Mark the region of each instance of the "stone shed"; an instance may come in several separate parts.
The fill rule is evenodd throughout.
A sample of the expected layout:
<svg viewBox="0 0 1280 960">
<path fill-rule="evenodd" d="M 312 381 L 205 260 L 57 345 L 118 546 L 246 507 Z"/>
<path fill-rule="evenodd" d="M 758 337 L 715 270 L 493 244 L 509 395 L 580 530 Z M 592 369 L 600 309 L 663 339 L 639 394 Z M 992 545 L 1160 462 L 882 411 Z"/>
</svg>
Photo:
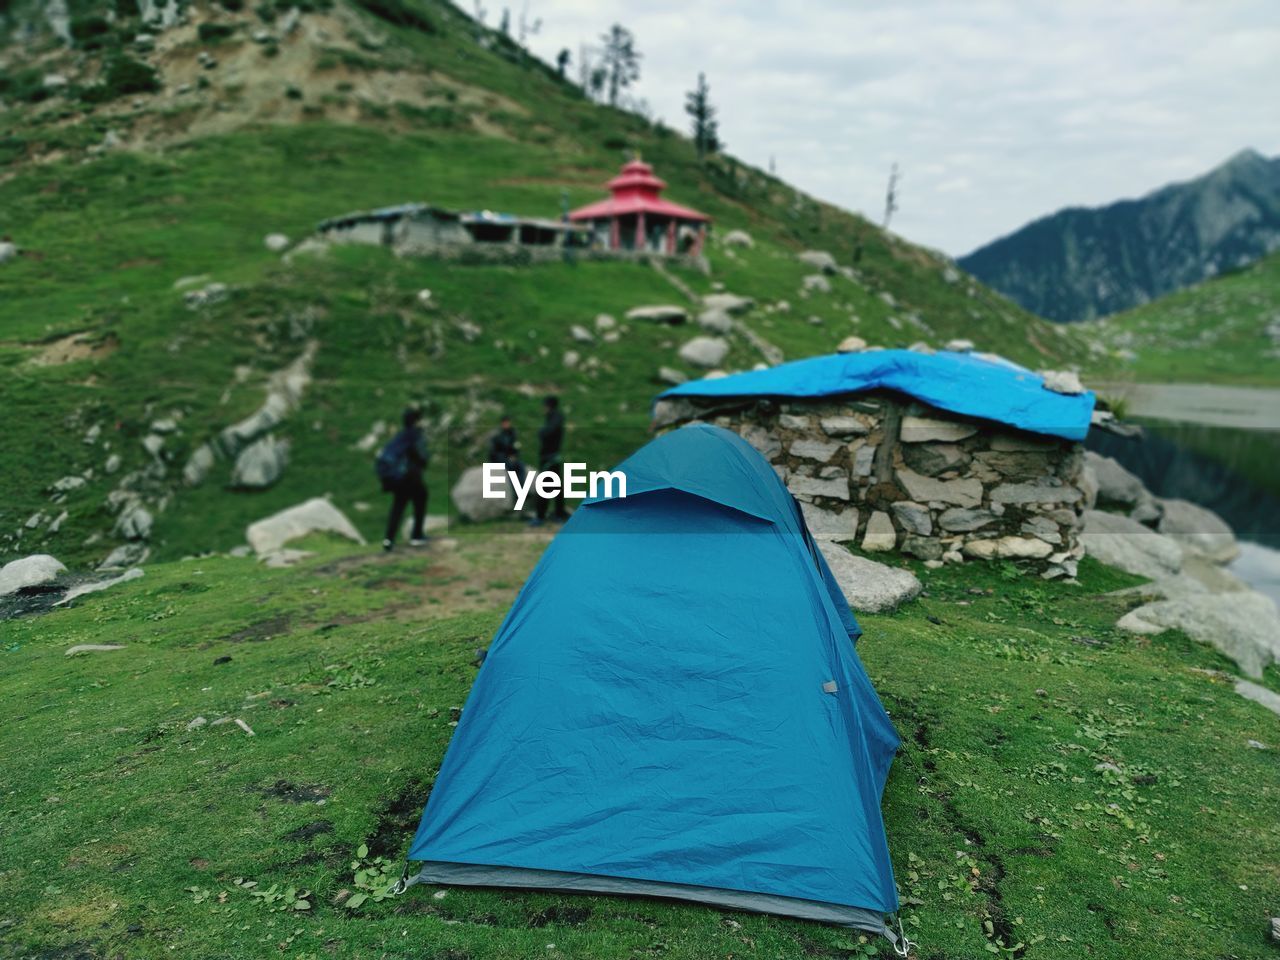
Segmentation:
<svg viewBox="0 0 1280 960">
<path fill-rule="evenodd" d="M 1090 498 L 1083 475 L 1082 439 L 1088 431 L 1095 398 L 1091 392 L 1066 395 L 1047 388 L 1043 377 L 995 356 L 945 352 L 926 354 L 903 350 L 879 350 L 811 358 L 768 369 L 685 383 L 661 394 L 654 408 L 654 428 L 666 431 L 699 420 L 737 431 L 772 463 L 802 507 L 814 537 L 854 543 L 869 552 L 898 550 L 930 562 L 959 562 L 966 558 L 1031 560 L 1045 577 L 1072 576 L 1083 550 L 1078 541 L 1082 513 Z"/>
</svg>

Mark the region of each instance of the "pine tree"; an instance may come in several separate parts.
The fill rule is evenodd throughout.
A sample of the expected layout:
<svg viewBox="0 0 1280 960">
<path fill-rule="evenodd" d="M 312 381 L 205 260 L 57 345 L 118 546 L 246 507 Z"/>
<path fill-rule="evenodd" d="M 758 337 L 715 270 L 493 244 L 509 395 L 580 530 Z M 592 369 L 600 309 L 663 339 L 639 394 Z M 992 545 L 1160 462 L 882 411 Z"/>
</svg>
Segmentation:
<svg viewBox="0 0 1280 960">
<path fill-rule="evenodd" d="M 699 161 L 703 160 L 707 154 L 714 153 L 720 150 L 722 146 L 718 134 L 717 109 L 711 105 L 709 97 L 709 87 L 703 74 L 699 72 L 697 85 L 694 90 L 687 93 L 685 110 L 692 120 L 692 134 Z"/>
<path fill-rule="evenodd" d="M 631 32 L 619 24 L 615 24 L 601 38 L 603 45 L 601 64 L 607 81 L 608 103 L 612 106 L 617 106 L 621 92 L 639 79 L 641 54 L 635 49 L 635 40 Z"/>
</svg>

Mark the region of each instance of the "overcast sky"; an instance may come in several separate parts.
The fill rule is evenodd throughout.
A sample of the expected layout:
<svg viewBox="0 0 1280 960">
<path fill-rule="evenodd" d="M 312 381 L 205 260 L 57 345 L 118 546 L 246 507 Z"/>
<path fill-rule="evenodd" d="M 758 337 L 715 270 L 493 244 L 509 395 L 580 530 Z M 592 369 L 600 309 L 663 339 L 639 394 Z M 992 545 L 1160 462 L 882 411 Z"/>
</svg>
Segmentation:
<svg viewBox="0 0 1280 960">
<path fill-rule="evenodd" d="M 708 78 L 729 152 L 765 169 L 773 156 L 780 176 L 821 198 L 881 219 L 889 167 L 897 160 L 902 172 L 894 231 L 957 256 L 1062 206 L 1102 204 L 1202 173 L 1248 145 L 1272 156 L 1280 152 L 1280 0 L 835 0 L 766 3 L 758 0 L 527 0 L 529 17 L 544 24 L 529 45 L 549 61 L 562 46 L 577 53 L 616 20 L 632 30 L 645 60 L 636 90 L 667 123 L 684 129 L 683 97 L 702 69 Z M 502 0 L 487 0 L 490 26 L 499 21 Z M 521 0 L 511 0 L 512 21 L 518 21 Z"/>
</svg>

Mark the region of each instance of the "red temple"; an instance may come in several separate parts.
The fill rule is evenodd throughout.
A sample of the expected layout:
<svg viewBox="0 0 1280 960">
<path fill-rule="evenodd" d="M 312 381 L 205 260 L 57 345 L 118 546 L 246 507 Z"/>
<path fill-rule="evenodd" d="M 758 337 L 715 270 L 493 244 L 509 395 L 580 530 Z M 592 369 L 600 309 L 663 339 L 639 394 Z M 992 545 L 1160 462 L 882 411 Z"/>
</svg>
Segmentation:
<svg viewBox="0 0 1280 960">
<path fill-rule="evenodd" d="M 710 217 L 696 210 L 662 199 L 659 194 L 668 185 L 654 174 L 651 166 L 637 159 L 625 164 L 618 176 L 608 182 L 612 197 L 571 211 L 570 221 L 590 222 L 597 241 L 610 249 L 645 251 L 657 253 L 699 255 L 702 250 Z"/>
</svg>

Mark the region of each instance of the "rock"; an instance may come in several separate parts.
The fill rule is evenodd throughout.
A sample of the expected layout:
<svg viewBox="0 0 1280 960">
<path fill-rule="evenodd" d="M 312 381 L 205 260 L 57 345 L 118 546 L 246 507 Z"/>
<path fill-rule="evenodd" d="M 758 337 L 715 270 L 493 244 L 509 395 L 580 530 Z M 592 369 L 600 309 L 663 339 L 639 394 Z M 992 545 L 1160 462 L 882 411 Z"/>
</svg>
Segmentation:
<svg viewBox="0 0 1280 960">
<path fill-rule="evenodd" d="M 1148 494 L 1144 494 L 1133 508 L 1129 511 L 1128 516 L 1132 519 L 1149 526 L 1155 526 L 1162 516 L 1163 512 L 1161 505 L 1154 497 Z"/>
<path fill-rule="evenodd" d="M 280 569 L 292 567 L 301 561 L 315 555 L 313 551 L 308 551 L 291 548 L 284 548 L 270 553 L 262 558 L 264 565 L 269 568 Z"/>
<path fill-rule="evenodd" d="M 1076 503 L 1083 499 L 1083 493 L 1075 487 L 1063 484 L 1043 483 L 1006 483 L 997 486 L 990 491 L 990 498 L 993 503 L 1014 504 L 1057 503 Z"/>
<path fill-rule="evenodd" d="M 37 554 L 9 562 L 0 568 L 0 597 L 10 595 L 28 587 L 44 584 L 54 580 L 61 573 L 68 569 L 59 561 L 49 554 Z"/>
<path fill-rule="evenodd" d="M 48 91 L 57 91 L 66 88 L 69 84 L 68 78 L 64 75 L 56 73 L 50 73 L 44 75 L 42 79 L 42 87 Z"/>
<path fill-rule="evenodd" d="M 773 460 L 779 456 L 782 450 L 781 442 L 771 431 L 758 424 L 745 424 L 740 431 L 740 435 L 767 460 Z"/>
<path fill-rule="evenodd" d="M 100 571 L 107 571 L 125 569 L 140 564 L 146 560 L 149 555 L 149 549 L 144 543 L 134 542 L 116 547 L 96 568 Z"/>
<path fill-rule="evenodd" d="M 601 332 L 613 330 L 617 327 L 617 320 L 611 315 L 602 313 L 596 316 L 594 323 L 596 330 Z"/>
<path fill-rule="evenodd" d="M 1162 511 L 1156 530 L 1177 542 L 1186 552 L 1198 555 L 1220 564 L 1229 563 L 1239 555 L 1240 550 L 1231 528 L 1214 512 L 1183 499 L 1163 499 L 1159 501 Z"/>
<path fill-rule="evenodd" d="M 861 421 L 855 417 L 849 416 L 822 417 L 819 424 L 822 432 L 829 436 L 844 438 L 864 436 L 869 432 L 867 426 Z"/>
<path fill-rule="evenodd" d="M 939 515 L 938 524 L 944 530 L 951 532 L 969 532 L 980 529 L 996 521 L 996 517 L 990 512 L 986 510 L 969 508 L 951 508 L 944 511 Z"/>
<path fill-rule="evenodd" d="M 789 452 L 792 456 L 824 463 L 829 461 L 842 446 L 838 443 L 802 438 L 793 441 L 789 447 Z"/>
<path fill-rule="evenodd" d="M 869 518 L 864 534 L 862 545 L 862 549 L 867 552 L 882 552 L 894 550 L 897 543 L 897 533 L 888 514 L 882 511 L 874 511 Z"/>
<path fill-rule="evenodd" d="M 183 469 L 183 480 L 189 486 L 197 486 L 204 481 L 215 462 L 215 454 L 210 444 L 206 443 L 198 447 L 191 455 Z"/>
<path fill-rule="evenodd" d="M 863 338 L 855 336 L 850 336 L 843 339 L 837 346 L 836 353 L 848 353 L 865 351 L 867 347 L 867 343 Z"/>
<path fill-rule="evenodd" d="M 854 452 L 853 467 L 853 476 L 858 477 L 869 477 L 873 466 L 877 445 L 865 445 L 860 447 Z"/>
<path fill-rule="evenodd" d="M 332 533 L 363 545 L 366 541 L 344 514 L 329 501 L 321 497 L 316 497 L 255 522 L 246 528 L 246 539 L 257 555 L 262 557 L 279 550 L 289 542 L 313 533 Z"/>
<path fill-rule="evenodd" d="M 968 541 L 963 548 L 963 554 L 981 559 L 1009 558 L 1022 559 L 1042 559 L 1047 557 L 1054 551 L 1050 545 L 1038 539 L 1005 536 L 995 539 Z"/>
<path fill-rule="evenodd" d="M 203 716 L 197 716 L 190 721 L 189 721 L 185 728 L 188 733 L 207 725 L 207 719 Z"/>
<path fill-rule="evenodd" d="M 110 644 L 79 644 L 71 647 L 66 650 L 64 655 L 68 657 L 74 656 L 86 653 L 99 652 L 107 652 L 124 649 L 124 645 Z"/>
<path fill-rule="evenodd" d="M 9 241 L 0 241 L 0 264 L 14 260 L 18 255 L 18 249 L 16 245 Z"/>
<path fill-rule="evenodd" d="M 1086 390 L 1079 378 L 1078 374 L 1072 371 L 1043 370 L 1039 372 L 1043 379 L 1043 387 L 1047 390 L 1060 394 L 1073 395 L 1083 394 Z"/>
<path fill-rule="evenodd" d="M 277 253 L 282 252 L 288 248 L 290 242 L 288 236 L 281 233 L 270 233 L 264 239 L 264 244 L 269 251 Z"/>
<path fill-rule="evenodd" d="M 926 476 L 933 476 L 950 470 L 963 468 L 970 462 L 970 458 L 959 446 L 949 443 L 910 443 L 902 447 L 903 458 L 906 465 L 916 472 Z"/>
<path fill-rule="evenodd" d="M 562 357 L 562 364 L 567 369 L 575 369 L 579 365 L 581 358 L 579 352 L 573 350 L 565 351 Z"/>
<path fill-rule="evenodd" d="M 708 310 L 718 311 L 731 315 L 739 315 L 751 311 L 755 306 L 754 299 L 730 293 L 716 293 L 702 297 L 703 306 Z"/>
<path fill-rule="evenodd" d="M 734 322 L 727 312 L 715 309 L 708 309 L 699 314 L 697 322 L 701 328 L 719 334 L 726 334 L 732 331 L 734 327 Z"/>
<path fill-rule="evenodd" d="M 799 501 L 803 515 L 810 534 L 816 539 L 831 539 L 854 540 L 856 536 L 858 513 L 857 508 L 850 508 L 840 513 L 824 509 L 806 501 Z"/>
<path fill-rule="evenodd" d="M 1197 641 L 1211 645 L 1235 662 L 1248 677 L 1261 678 L 1265 667 L 1280 660 L 1280 619 L 1273 600 L 1259 593 L 1250 591 L 1245 593 L 1213 594 L 1189 594 L 1144 605 L 1124 615 L 1116 625 L 1122 629 L 1141 634 L 1156 634 L 1168 629 L 1179 629 Z"/>
<path fill-rule="evenodd" d="M 827 251 L 807 250 L 797 255 L 798 259 L 803 263 L 813 268 L 829 274 L 834 274 L 838 268 L 835 258 Z"/>
<path fill-rule="evenodd" d="M 678 385 L 688 381 L 688 376 L 680 371 L 670 367 L 663 366 L 659 368 L 657 375 L 658 381 L 672 385 Z"/>
<path fill-rule="evenodd" d="M 806 293 L 830 293 L 832 288 L 829 279 L 825 276 L 821 274 L 806 275 L 802 280 L 802 291 Z"/>
<path fill-rule="evenodd" d="M 450 493 L 451 499 L 461 518 L 468 521 L 477 522 L 513 515 L 516 499 L 515 494 L 509 482 L 503 481 L 507 496 L 503 499 L 483 497 L 483 467 L 477 466 L 466 469 L 454 485 Z"/>
<path fill-rule="evenodd" d="M 569 334 L 572 339 L 576 342 L 584 344 L 593 344 L 595 341 L 595 336 L 585 327 L 579 324 L 575 324 L 570 327 Z"/>
<path fill-rule="evenodd" d="M 225 283 L 215 282 L 209 284 L 202 289 L 190 291 L 184 294 L 184 303 L 190 309 L 194 310 L 199 308 L 216 304 L 226 300 L 229 295 L 229 289 Z"/>
<path fill-rule="evenodd" d="M 740 247 L 749 249 L 754 247 L 754 241 L 750 234 L 741 230 L 731 230 L 722 237 L 721 241 L 725 246 L 734 247 Z"/>
<path fill-rule="evenodd" d="M 973 341 L 966 339 L 951 339 L 943 347 L 944 350 L 954 352 L 972 352 L 975 348 Z"/>
<path fill-rule="evenodd" d="M 905 468 L 900 468 L 896 473 L 897 478 L 912 500 L 926 503 L 934 501 L 964 507 L 976 507 L 981 504 L 983 496 L 983 485 L 978 479 L 968 478 L 945 481 L 921 475 Z"/>
<path fill-rule="evenodd" d="M 1092 451 L 1085 450 L 1085 467 L 1090 469 L 1097 486 L 1097 502 L 1104 505 L 1108 504 L 1132 507 L 1148 493 L 1140 479 L 1117 462 L 1114 458 L 1102 456 Z"/>
<path fill-rule="evenodd" d="M 877 613 L 891 611 L 919 594 L 922 583 L 909 571 L 891 567 L 853 554 L 833 541 L 823 540 L 818 545 L 846 599 L 856 612 Z"/>
<path fill-rule="evenodd" d="M 911 501 L 899 501 L 891 504 L 891 510 L 899 525 L 907 532 L 924 536 L 930 536 L 933 531 L 933 522 L 928 507 Z"/>
<path fill-rule="evenodd" d="M 807 431 L 811 429 L 812 424 L 811 420 L 808 416 L 788 413 L 781 413 L 778 419 L 778 425 L 785 429 L 797 431 Z"/>
<path fill-rule="evenodd" d="M 144 575 L 143 569 L 139 567 L 133 567 L 116 577 L 104 580 L 82 584 L 73 587 L 58 601 L 53 605 L 58 606 L 64 605 L 82 596 L 103 591 L 119 584 L 138 579 Z"/>
<path fill-rule="evenodd" d="M 708 368 L 717 367 L 729 352 L 729 344 L 724 339 L 717 337 L 700 336 L 694 338 L 683 345 L 679 351 L 679 358 L 692 365 Z"/>
<path fill-rule="evenodd" d="M 117 535 L 132 541 L 144 540 L 149 539 L 153 525 L 153 515 L 140 502 L 135 500 L 128 504 L 117 519 L 114 530 Z"/>
<path fill-rule="evenodd" d="M 1043 439 L 1024 433 L 1001 433 L 996 434 L 992 437 L 989 445 L 991 450 L 1003 452 L 1035 452 L 1050 453 L 1058 447 L 1059 441 Z"/>
<path fill-rule="evenodd" d="M 977 427 L 967 423 L 949 420 L 942 420 L 917 416 L 904 416 L 901 423 L 900 438 L 904 443 L 921 443 L 935 441 L 954 442 L 973 436 L 977 431 Z"/>
<path fill-rule="evenodd" d="M 71 475 L 61 478 L 53 483 L 50 489 L 58 493 L 67 493 L 81 488 L 86 486 L 87 482 L 82 476 Z"/>
<path fill-rule="evenodd" d="M 1083 526 L 1078 539 L 1086 553 L 1100 562 L 1152 580 L 1179 572 L 1182 564 L 1182 550 L 1176 542 L 1125 516 L 1097 511 L 1086 510 L 1083 514 Z"/>
<path fill-rule="evenodd" d="M 277 440 L 273 435 L 268 434 L 243 449 L 236 458 L 230 482 L 233 487 L 248 489 L 263 489 L 269 487 L 279 479 L 288 463 L 289 440 Z"/>
<path fill-rule="evenodd" d="M 1273 942 L 1280 943 L 1280 917 L 1274 917 L 1270 919 L 1270 935 Z"/>
<path fill-rule="evenodd" d="M 1053 545 L 1058 545 L 1062 543 L 1062 537 L 1058 524 L 1044 516 L 1033 516 L 1021 523 L 1021 532 Z"/>
<path fill-rule="evenodd" d="M 914 556 L 924 561 L 941 564 L 945 546 L 936 538 L 907 533 L 903 538 L 899 548 L 902 553 Z"/>
<path fill-rule="evenodd" d="M 149 433 L 141 441 L 143 447 L 150 456 L 158 458 L 161 454 L 163 450 L 165 442 L 165 438 L 159 434 Z"/>
<path fill-rule="evenodd" d="M 685 324 L 688 319 L 688 313 L 686 309 L 677 305 L 654 305 L 634 308 L 628 311 L 625 315 L 628 320 L 643 321 L 673 325 Z"/>
<path fill-rule="evenodd" d="M 846 479 L 842 477 L 823 479 L 792 475 L 786 481 L 789 491 L 798 496 L 814 496 L 827 497 L 845 500 L 850 499 L 849 487 Z"/>
</svg>

